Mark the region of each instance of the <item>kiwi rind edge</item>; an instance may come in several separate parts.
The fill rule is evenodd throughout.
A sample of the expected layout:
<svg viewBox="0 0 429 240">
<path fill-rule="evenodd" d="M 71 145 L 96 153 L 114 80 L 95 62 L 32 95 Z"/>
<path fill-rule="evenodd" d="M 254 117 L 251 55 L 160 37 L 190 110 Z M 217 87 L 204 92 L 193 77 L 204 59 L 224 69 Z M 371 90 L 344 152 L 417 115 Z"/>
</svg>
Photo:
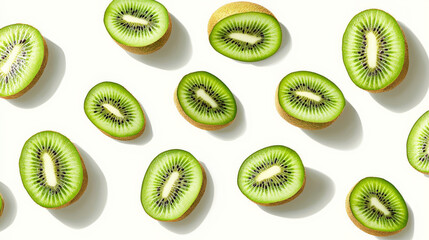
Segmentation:
<svg viewBox="0 0 429 240">
<path fill-rule="evenodd" d="M 369 228 L 365 226 L 361 223 L 355 218 L 351 209 L 350 202 L 350 197 L 351 193 L 357 184 L 355 184 L 348 194 L 346 200 L 346 210 L 347 214 L 351 220 L 358 228 L 367 233 L 376 236 L 388 236 L 396 234 L 402 231 L 406 226 L 403 228 L 396 231 L 390 232 L 384 231 L 380 231 Z"/>
<path fill-rule="evenodd" d="M 202 164 L 198 161 L 199 164 L 201 168 L 203 178 L 202 181 L 202 185 L 200 191 L 198 195 L 191 206 L 189 208 L 184 214 L 177 218 L 172 220 L 162 220 L 154 218 L 155 220 L 165 222 L 176 222 L 184 219 L 185 218 L 193 211 L 200 201 L 205 192 L 206 187 L 207 183 L 207 178 L 205 170 Z M 148 214 L 149 216 L 151 215 L 149 214 Z"/>
<path fill-rule="evenodd" d="M 1 98 L 8 99 L 13 99 L 17 98 L 21 96 L 29 90 L 36 84 L 43 73 L 45 68 L 47 64 L 48 58 L 48 48 L 44 37 L 41 35 L 43 40 L 44 50 L 44 54 L 41 66 L 39 70 L 29 85 L 28 85 L 22 90 L 15 94 L 8 96 L 4 96 Z M 25 24 L 23 25 L 27 25 L 29 24 Z"/>
<path fill-rule="evenodd" d="M 177 108 L 179 112 L 188 122 L 197 127 L 201 129 L 210 131 L 217 130 L 224 128 L 228 126 L 234 122 L 236 116 L 229 122 L 225 124 L 221 125 L 215 125 L 205 124 L 198 122 L 194 120 L 185 113 L 178 99 L 177 86 L 174 93 L 174 101 Z"/>
<path fill-rule="evenodd" d="M 232 15 L 242 13 L 251 12 L 255 12 L 264 13 L 273 16 L 275 19 L 275 17 L 272 12 L 269 11 L 269 10 L 262 6 L 254 3 L 242 1 L 238 2 L 233 2 L 222 6 L 215 11 L 210 18 L 208 24 L 208 35 L 210 35 L 215 25 L 223 19 Z"/>
<path fill-rule="evenodd" d="M 319 130 L 325 128 L 329 126 L 335 121 L 336 121 L 341 114 L 342 112 L 336 118 L 331 121 L 323 123 L 316 123 L 304 121 L 296 118 L 288 114 L 287 113 L 281 106 L 279 100 L 278 92 L 280 83 L 277 87 L 276 91 L 275 100 L 276 108 L 281 117 L 285 119 L 288 122 L 293 125 L 304 129 L 313 130 Z M 343 110 L 341 111 L 344 111 L 344 107 Z"/>
<path fill-rule="evenodd" d="M 129 52 L 136 54 L 145 55 L 150 54 L 158 50 L 164 46 L 169 38 L 171 34 L 172 28 L 172 23 L 170 13 L 168 13 L 169 19 L 169 24 L 168 28 L 162 37 L 153 43 L 149 45 L 141 47 L 134 47 L 125 45 L 121 43 L 120 43 L 114 39 L 115 42 L 124 49 Z"/>
<path fill-rule="evenodd" d="M 4 200 L 1 194 L 0 195 L 0 200 L 2 203 L 2 207 L 0 209 L 0 217 L 2 215 L 4 208 L 4 204 L 5 206 Z"/>
</svg>

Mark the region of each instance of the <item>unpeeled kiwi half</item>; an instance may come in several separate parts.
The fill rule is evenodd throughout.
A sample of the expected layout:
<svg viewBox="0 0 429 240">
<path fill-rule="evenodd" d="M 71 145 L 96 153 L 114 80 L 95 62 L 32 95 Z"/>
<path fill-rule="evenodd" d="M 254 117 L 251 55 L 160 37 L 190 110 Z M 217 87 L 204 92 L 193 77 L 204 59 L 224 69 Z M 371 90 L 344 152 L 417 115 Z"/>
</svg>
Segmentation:
<svg viewBox="0 0 429 240">
<path fill-rule="evenodd" d="M 45 40 L 37 29 L 27 24 L 13 24 L 0 29 L 0 97 L 8 99 L 16 98 L 21 96 L 31 88 L 32 88 L 41 76 L 47 63 L 48 55 L 48 49 Z"/>
<path fill-rule="evenodd" d="M 273 14 L 269 10 L 262 6 L 251 2 L 233 2 L 225 5 L 216 10 L 212 15 L 209 21 L 208 26 L 209 41 L 213 48 L 220 53 L 232 59 L 248 62 L 253 62 L 265 59 L 273 55 L 280 47 L 282 40 L 282 32 L 280 24 Z"/>
<path fill-rule="evenodd" d="M 205 171 L 201 164 L 193 155 L 186 151 L 178 149 L 173 149 L 161 153 L 150 163 L 143 180 L 141 190 L 141 203 L 146 213 L 151 217 L 160 221 L 178 221 L 183 219 L 190 214 L 197 205 L 204 193 L 207 181 Z"/>
<path fill-rule="evenodd" d="M 351 79 L 357 86 L 367 91 L 376 93 L 390 90 L 397 86 L 405 77 L 407 73 L 409 64 L 408 49 L 406 38 L 400 26 L 395 19 L 390 14 L 378 9 L 368 9 L 357 14 L 350 22 L 347 27 L 343 36 L 342 45 L 342 52 L 344 64 Z"/>
<path fill-rule="evenodd" d="M 267 147 L 257 151 L 249 156 L 242 164 L 239 170 L 237 180 L 238 186 L 241 192 L 250 200 L 260 205 L 267 206 L 276 206 L 290 201 L 296 198 L 303 191 L 305 184 L 305 169 L 299 155 L 293 150 L 287 147 L 279 145 Z"/>
<path fill-rule="evenodd" d="M 409 162 L 411 166 L 415 168 L 416 170 L 425 174 L 429 174 L 429 148 L 428 150 L 429 144 L 429 111 L 427 111 L 416 121 L 411 130 L 408 137 L 407 142 L 407 157 Z"/>
<path fill-rule="evenodd" d="M 277 110 L 282 117 L 290 123 L 301 128 L 314 130 L 328 127 L 339 117 L 343 110 L 346 102 L 342 92 L 334 83 L 325 77 L 316 73 L 305 71 L 297 71 L 289 74 L 282 79 L 277 88 L 275 98 Z"/>
<path fill-rule="evenodd" d="M 204 71 L 200 71 L 190 73 L 184 76 L 180 82 L 174 94 L 174 99 L 177 109 L 184 118 L 193 125 L 204 130 L 217 130 L 225 127 L 231 124 L 235 119 L 237 111 L 237 107 L 235 99 L 228 87 L 218 78 L 212 74 Z"/>
<path fill-rule="evenodd" d="M 26 190 L 32 199 L 38 204 L 43 207 L 53 209 L 57 209 L 65 207 L 77 201 L 83 194 L 87 186 L 88 178 L 86 169 L 83 161 L 78 151 L 72 142 L 66 137 L 58 132 L 48 131 L 43 131 L 34 135 L 27 140 L 22 149 L 19 161 L 19 168 L 22 182 Z"/>
<path fill-rule="evenodd" d="M 400 232 L 406 227 L 408 220 L 408 208 L 400 192 L 389 182 L 383 178 L 375 177 L 368 177 L 359 181 L 351 190 L 346 199 L 346 210 L 349 217 L 356 226 L 365 232 L 377 236 L 389 236 Z"/>
<path fill-rule="evenodd" d="M 144 113 L 138 101 L 129 91 L 119 84 L 112 82 L 102 82 L 93 87 L 88 93 L 84 102 L 84 111 L 90 121 L 101 131 L 108 136 L 118 140 L 131 140 L 140 136 L 144 131 L 146 123 Z"/>
<path fill-rule="evenodd" d="M 137 54 L 149 54 L 155 52 L 165 45 L 171 33 L 172 25 L 170 16 L 166 8 L 159 2 L 152 0 L 115 0 L 110 3 L 105 12 L 104 19 L 104 24 L 109 34 L 119 46 L 130 52 Z"/>
</svg>

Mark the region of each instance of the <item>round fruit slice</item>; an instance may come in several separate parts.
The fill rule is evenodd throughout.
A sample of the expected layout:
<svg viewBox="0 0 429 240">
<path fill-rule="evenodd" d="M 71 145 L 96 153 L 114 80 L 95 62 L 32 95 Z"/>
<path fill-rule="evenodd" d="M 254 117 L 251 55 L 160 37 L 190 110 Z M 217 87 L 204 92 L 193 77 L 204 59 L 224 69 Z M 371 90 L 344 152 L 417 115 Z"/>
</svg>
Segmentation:
<svg viewBox="0 0 429 240">
<path fill-rule="evenodd" d="M 4 208 L 4 203 L 2 195 L 0 193 L 0 217 L 2 215 Z"/>
<path fill-rule="evenodd" d="M 235 2 L 224 5 L 214 12 L 209 21 L 208 26 L 209 41 L 213 48 L 220 53 L 230 58 L 242 61 L 250 62 L 259 61 L 267 58 L 274 54 L 280 47 L 282 40 L 282 31 L 279 23 L 272 13 L 265 8 L 257 4 L 248 2 Z"/>
<path fill-rule="evenodd" d="M 183 150 L 173 149 L 164 152 L 158 155 L 151 163 L 144 177 L 141 190 L 141 203 L 146 213 L 153 218 L 160 221 L 177 221 L 181 220 L 191 213 L 200 200 L 205 190 L 206 184 L 206 177 L 204 169 L 195 157 L 188 152 Z"/>
<path fill-rule="evenodd" d="M 417 170 L 425 174 L 429 174 L 429 153 L 428 149 L 429 137 L 429 111 L 427 111 L 419 118 L 413 126 L 409 134 L 407 141 L 407 155 L 409 163 Z"/>
<path fill-rule="evenodd" d="M 144 131 L 146 122 L 143 111 L 139 103 L 130 92 L 129 92 L 122 86 L 116 83 L 110 82 L 102 82 L 93 87 L 88 93 L 85 99 L 84 106 L 85 113 L 91 122 L 104 133 L 108 136 L 120 140 L 130 140 L 139 137 Z"/>
<path fill-rule="evenodd" d="M 191 73 L 184 76 L 178 86 L 174 95 L 176 106 L 183 117 L 193 125 L 202 129 L 209 130 L 215 130 L 223 128 L 231 124 L 236 116 L 237 109 L 236 102 L 233 95 L 226 85 L 219 79 L 215 76 L 207 72 L 200 71 Z"/>
<path fill-rule="evenodd" d="M 351 80 L 359 87 L 370 92 L 384 92 L 392 89 L 400 83 L 405 77 L 407 73 L 409 63 L 407 42 L 400 26 L 392 16 L 382 10 L 374 9 L 369 9 L 358 14 L 350 21 L 343 36 L 342 50 L 344 63 Z"/>
<path fill-rule="evenodd" d="M 164 6 L 158 2 L 153 0 L 115 0 L 110 3 L 105 12 L 104 19 L 105 26 L 110 35 L 121 47 L 130 52 L 138 54 L 148 54 L 156 51 L 162 47 L 167 41 L 170 35 L 172 27 L 171 20 L 168 12 Z"/>
<path fill-rule="evenodd" d="M 38 30 L 31 26 L 24 24 L 13 24 L 0 29 L 0 97 L 8 99 L 16 98 L 22 95 L 35 85 L 42 74 L 47 63 L 48 55 L 48 49 L 44 39 Z"/>
<path fill-rule="evenodd" d="M 290 123 L 301 128 L 310 129 L 322 129 L 332 124 L 339 116 L 342 112 L 345 106 L 345 99 L 340 89 L 332 82 L 326 78 L 316 73 L 304 71 L 290 73 L 282 79 L 276 91 L 276 106 L 279 113 L 282 117 Z"/>
<path fill-rule="evenodd" d="M 22 150 L 19 162 L 20 173 L 23 184 L 28 193 L 35 202 L 43 207 L 56 209 L 66 207 L 79 199 L 85 190 L 87 185 L 87 174 L 85 166 L 78 151 L 71 141 L 60 133 L 49 131 L 44 131 L 36 134 L 27 140 Z"/>
<path fill-rule="evenodd" d="M 368 177 L 363 179 L 356 184 L 348 195 L 346 201 L 346 206 L 347 214 L 356 226 L 367 233 L 377 236 L 386 236 L 395 234 L 401 231 L 407 225 L 408 219 L 408 210 L 405 202 L 402 196 L 396 188 L 389 182 L 384 179 L 376 177 Z"/>
<path fill-rule="evenodd" d="M 294 199 L 303 191 L 305 183 L 305 169 L 299 156 L 295 151 L 287 147 L 278 145 L 264 148 L 250 155 L 242 164 L 239 170 L 237 182 L 240 190 L 245 196 L 255 203 L 266 206 L 273 206 L 282 204 L 290 201 Z"/>
</svg>

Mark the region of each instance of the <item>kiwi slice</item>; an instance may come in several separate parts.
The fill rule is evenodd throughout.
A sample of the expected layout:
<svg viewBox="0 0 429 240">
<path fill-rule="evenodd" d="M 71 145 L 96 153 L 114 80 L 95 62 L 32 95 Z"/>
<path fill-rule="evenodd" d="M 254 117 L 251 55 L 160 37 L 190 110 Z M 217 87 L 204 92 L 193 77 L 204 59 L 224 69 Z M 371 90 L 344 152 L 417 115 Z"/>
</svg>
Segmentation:
<svg viewBox="0 0 429 240">
<path fill-rule="evenodd" d="M 115 0 L 110 3 L 105 12 L 104 19 L 104 24 L 109 34 L 121 47 L 130 52 L 138 54 L 150 54 L 160 49 L 167 41 L 171 33 L 172 26 L 170 16 L 168 12 L 164 6 L 158 2 L 153 0 Z"/>
<path fill-rule="evenodd" d="M 374 9 L 370 9 L 359 13 L 351 20 L 347 27 L 343 36 L 342 47 L 343 60 L 348 73 L 352 81 L 359 87 L 370 92 L 384 92 L 392 89 L 400 83 L 405 77 L 407 73 L 409 63 L 407 41 L 400 26 L 392 16 L 382 10 Z"/>
<path fill-rule="evenodd" d="M 4 208 L 4 203 L 2 195 L 0 193 L 0 217 L 2 215 Z"/>
<path fill-rule="evenodd" d="M 429 174 L 429 153 L 428 149 L 429 141 L 429 111 L 427 111 L 416 121 L 411 130 L 408 137 L 407 142 L 407 156 L 408 160 L 412 167 L 421 172 L 425 174 Z"/>
<path fill-rule="evenodd" d="M 186 151 L 178 149 L 172 149 L 164 152 L 156 156 L 149 166 L 144 177 L 141 190 L 141 203 L 146 213 L 153 218 L 160 221 L 178 221 L 184 219 L 197 205 L 204 193 L 206 185 L 206 175 L 204 169 L 199 162 L 193 155 Z"/>
<path fill-rule="evenodd" d="M 279 145 L 267 147 L 257 151 L 248 157 L 242 164 L 239 170 L 237 182 L 239 188 L 244 195 L 252 201 L 258 204 L 266 206 L 273 206 L 282 204 L 290 201 L 294 199 L 303 191 L 305 184 L 305 169 L 299 155 L 293 150 L 287 147 Z"/>
<path fill-rule="evenodd" d="M 19 161 L 19 166 L 22 182 L 30 197 L 38 204 L 42 207 L 56 209 L 65 207 L 75 202 L 81 197 L 87 186 L 87 172 L 83 161 L 77 149 L 69 139 L 60 133 L 51 131 L 44 131 L 36 134 L 27 140 L 23 147 Z"/>
<path fill-rule="evenodd" d="M 139 103 L 130 92 L 129 92 L 122 86 L 116 83 L 110 82 L 102 82 L 93 87 L 88 93 L 85 99 L 84 106 L 84 111 L 91 122 L 106 135 L 115 139 L 122 140 L 130 140 L 139 137 L 144 131 L 146 123 L 143 111 Z"/>
<path fill-rule="evenodd" d="M 322 129 L 332 124 L 339 116 L 342 112 L 345 106 L 345 99 L 340 89 L 332 82 L 328 79 L 316 73 L 306 71 L 292 72 L 282 79 L 276 91 L 276 108 L 281 116 L 290 123 L 301 128 L 310 129 Z"/>
<path fill-rule="evenodd" d="M 236 116 L 237 109 L 236 102 L 233 95 L 226 85 L 219 79 L 215 76 L 207 72 L 201 71 L 187 74 L 183 77 L 175 91 L 174 97 L 176 105 L 181 115 L 188 121 L 195 126 L 207 130 L 215 130 L 223 128 L 231 124 Z"/>
<path fill-rule="evenodd" d="M 0 29 L 0 97 L 8 99 L 16 98 L 21 96 L 31 88 L 32 88 L 41 76 L 47 63 L 48 55 L 48 49 L 45 40 L 37 29 L 29 25 L 23 24 L 13 24 Z"/>
<path fill-rule="evenodd" d="M 348 216 L 357 227 L 369 234 L 377 236 L 386 236 L 395 234 L 404 229 L 408 221 L 408 208 L 400 192 L 389 182 L 383 178 L 375 177 L 368 177 L 359 181 L 353 188 L 348 195 L 346 201 L 346 208 Z"/>
<path fill-rule="evenodd" d="M 208 26 L 209 41 L 213 48 L 220 53 L 230 58 L 242 61 L 249 62 L 259 61 L 267 58 L 273 55 L 280 47 L 282 40 L 282 33 L 280 24 L 272 13 L 267 9 L 257 4 L 249 2 L 234 2 L 225 5 L 216 10 L 212 15 L 209 21 Z"/>
</svg>

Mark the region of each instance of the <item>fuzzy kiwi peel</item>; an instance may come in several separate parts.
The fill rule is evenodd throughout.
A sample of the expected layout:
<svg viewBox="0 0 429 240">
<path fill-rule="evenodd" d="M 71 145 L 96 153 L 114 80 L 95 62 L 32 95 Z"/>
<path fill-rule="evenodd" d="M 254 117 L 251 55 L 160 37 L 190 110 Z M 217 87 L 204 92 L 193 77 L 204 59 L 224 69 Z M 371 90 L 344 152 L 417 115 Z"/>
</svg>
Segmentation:
<svg viewBox="0 0 429 240">
<path fill-rule="evenodd" d="M 74 144 L 66 137 L 58 132 L 50 131 L 44 131 L 36 134 L 26 141 L 21 153 L 19 165 L 22 182 L 30 197 L 40 206 L 50 209 L 60 209 L 68 206 L 76 202 L 83 194 L 87 188 L 88 180 L 88 174 L 83 160 L 80 153 Z M 52 185 L 52 177 L 55 177 L 54 185 Z M 50 157 L 46 160 L 46 154 Z M 69 199 L 66 203 L 64 199 Z M 50 172 L 48 168 L 52 169 Z M 58 193 L 61 197 L 57 196 Z"/>
<path fill-rule="evenodd" d="M 241 2 L 234 2 L 226 4 L 217 9 L 212 15 L 209 20 L 208 25 L 208 35 L 210 35 L 215 25 L 223 19 L 232 15 L 241 13 L 254 12 L 264 13 L 273 16 L 271 17 L 275 17 L 273 13 L 264 7 L 258 4 L 253 3 L 244 1 L 239 1 Z"/>
<path fill-rule="evenodd" d="M 43 43 L 43 59 L 41 63 L 40 68 L 31 81 L 27 86 L 18 92 L 15 93 L 10 95 L 6 95 L 0 94 L 0 97 L 6 99 L 14 99 L 20 97 L 31 89 L 38 81 L 42 75 L 47 64 L 48 58 L 48 47 L 45 39 L 37 29 L 30 25 L 26 24 L 18 23 L 19 24 L 15 24 L 4 27 L 5 28 L 9 27 L 20 26 L 34 30 L 39 34 L 42 39 Z"/>
<path fill-rule="evenodd" d="M 375 177 L 367 177 L 358 182 L 349 192 L 346 198 L 345 205 L 347 214 L 351 220 L 358 228 L 367 233 L 376 236 L 390 236 L 398 233 L 402 231 L 406 226 L 408 219 L 408 212 L 407 207 L 401 195 L 397 189 L 389 182 L 381 178 Z M 376 179 L 376 181 L 380 181 L 387 185 L 394 190 L 394 194 L 390 194 L 389 196 L 395 195 L 398 199 L 392 199 L 389 201 L 398 201 L 402 202 L 405 209 L 406 221 L 402 228 L 394 231 L 385 231 L 377 229 L 372 228 L 364 225 L 355 215 L 354 211 L 352 210 L 351 197 L 352 194 L 355 190 L 357 186 L 361 184 L 361 182 L 365 181 L 368 179 Z M 400 210 L 395 209 L 399 212 Z M 383 192 L 380 190 L 381 194 Z"/>
<path fill-rule="evenodd" d="M 171 34 L 172 28 L 172 23 L 170 14 L 161 3 L 151 0 L 116 0 L 111 2 L 106 10 L 104 17 L 104 23 L 107 30 L 114 41 L 121 47 L 127 51 L 136 54 L 146 55 L 157 51 L 165 45 Z M 165 21 L 168 21 L 168 26 L 159 38 L 150 35 L 158 31 L 163 31 L 158 29 L 164 27 L 156 24 L 165 24 Z M 132 40 L 121 35 L 124 28 L 126 31 L 136 33 L 140 32 L 144 36 L 131 36 Z M 152 17 L 158 18 L 155 25 L 149 26 L 153 20 Z M 151 11 L 159 10 L 159 12 L 153 13 L 148 11 L 149 7 Z M 142 8 L 140 9 L 133 9 L 133 5 Z M 144 40 L 154 38 L 154 41 Z M 163 19 L 165 14 L 167 19 Z M 153 26 L 154 31 L 151 31 Z M 117 29 L 122 27 L 122 30 Z M 124 19 L 126 15 L 128 18 Z"/>
</svg>

